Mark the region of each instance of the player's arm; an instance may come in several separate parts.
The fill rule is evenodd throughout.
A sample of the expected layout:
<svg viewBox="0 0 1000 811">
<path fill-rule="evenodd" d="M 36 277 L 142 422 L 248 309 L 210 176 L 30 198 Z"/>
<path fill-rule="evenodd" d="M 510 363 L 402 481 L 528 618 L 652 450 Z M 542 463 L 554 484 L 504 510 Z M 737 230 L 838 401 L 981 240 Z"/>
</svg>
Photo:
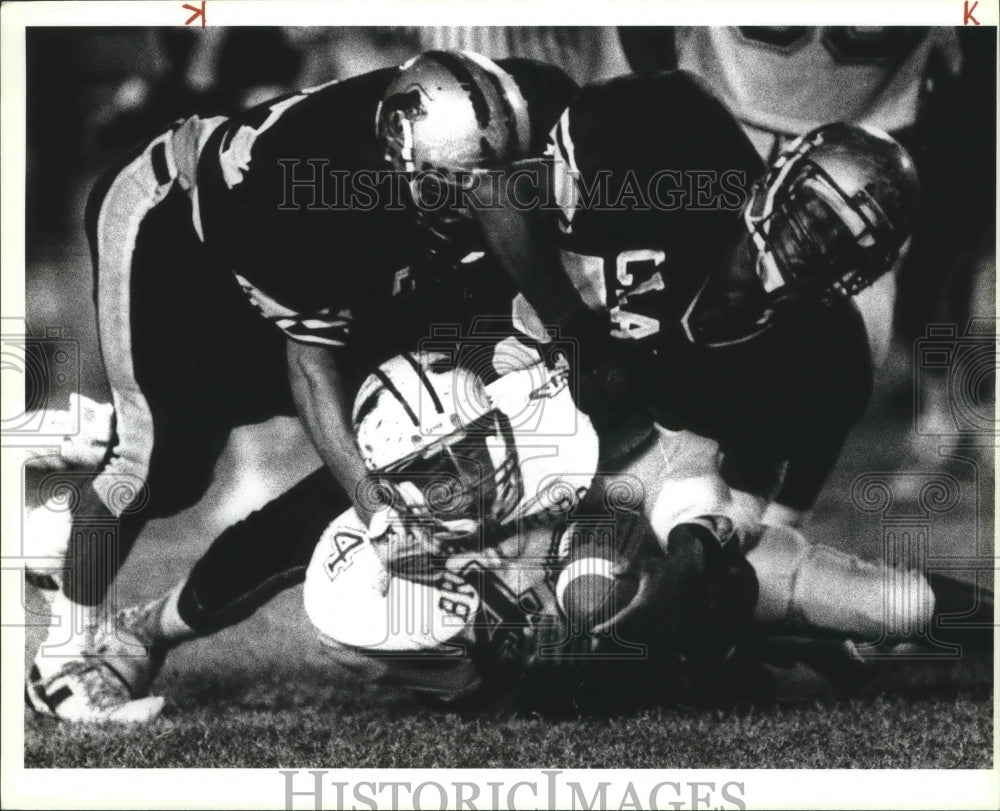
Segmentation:
<svg viewBox="0 0 1000 811">
<path fill-rule="evenodd" d="M 855 374 L 847 371 L 850 366 L 848 349 L 844 346 L 845 362 L 843 367 L 828 369 L 830 380 L 839 387 L 818 398 L 812 409 L 813 416 L 792 433 L 798 440 L 791 443 L 783 478 L 777 493 L 765 512 L 764 523 L 796 527 L 801 525 L 815 504 L 838 460 L 852 430 L 863 414 L 870 400 L 872 380 L 869 368 L 858 363 Z"/>
<path fill-rule="evenodd" d="M 546 327 L 557 327 L 562 338 L 574 341 L 576 348 L 576 399 L 578 407 L 589 416 L 608 447 L 630 447 L 647 433 L 651 424 L 645 410 L 643 350 L 632 342 L 614 339 L 611 335 L 610 315 L 607 309 L 591 309 L 575 286 L 562 260 L 559 248 L 538 206 L 526 206 L 523 202 L 544 193 L 545 173 L 520 169 L 506 176 L 488 174 L 473 193 L 473 205 L 491 252 Z"/>
<path fill-rule="evenodd" d="M 545 192 L 546 173 L 540 164 L 528 164 L 506 174 L 492 173 L 480 175 L 470 197 L 472 205 L 492 254 L 545 323 L 564 326 L 587 320 L 596 322 L 594 315 L 587 307 L 563 267 L 555 241 L 547 237 L 542 213 L 536 202 Z"/>
<path fill-rule="evenodd" d="M 350 499 L 358 514 L 366 523 L 370 520 L 373 507 L 364 500 L 366 470 L 356 445 L 350 416 L 354 396 L 347 384 L 344 361 L 350 350 L 350 331 L 352 316 L 349 309 L 329 306 L 318 309 L 299 302 L 290 291 L 277 289 L 280 280 L 267 275 L 252 282 L 237 272 L 236 278 L 253 305 L 264 317 L 284 333 L 290 387 L 300 418 L 320 457 Z M 262 286 L 269 281 L 269 293 Z M 282 301 L 298 304 L 294 308 Z"/>
<path fill-rule="evenodd" d="M 359 517 L 367 526 L 372 516 L 371 505 L 362 497 L 367 471 L 356 445 L 350 415 L 352 400 L 343 372 L 342 360 L 338 356 L 342 350 L 321 344 L 310 344 L 288 339 L 287 344 L 288 369 L 292 394 L 304 426 L 322 460 L 348 495 Z"/>
<path fill-rule="evenodd" d="M 816 435 L 812 442 L 805 443 L 803 449 L 788 459 L 783 479 L 778 492 L 766 509 L 763 519 L 764 524 L 801 527 L 815 503 L 839 457 L 849 430 Z"/>
</svg>

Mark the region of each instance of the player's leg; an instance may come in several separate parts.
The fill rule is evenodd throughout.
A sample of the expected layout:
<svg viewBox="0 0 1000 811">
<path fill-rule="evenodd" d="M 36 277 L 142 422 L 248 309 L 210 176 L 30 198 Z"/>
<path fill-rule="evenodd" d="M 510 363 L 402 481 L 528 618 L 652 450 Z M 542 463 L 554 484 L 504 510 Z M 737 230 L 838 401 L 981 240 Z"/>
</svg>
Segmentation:
<svg viewBox="0 0 1000 811">
<path fill-rule="evenodd" d="M 134 664 L 147 668 L 138 679 L 147 685 L 154 678 L 162 653 L 183 640 L 204 636 L 249 617 L 280 591 L 301 583 L 319 534 L 334 518 L 350 506 L 349 498 L 326 468 L 319 468 L 282 494 L 219 534 L 183 581 L 151 602 L 121 610 L 114 620 L 121 640 L 138 639 L 155 655 Z M 282 335 L 254 312 L 228 273 L 212 278 L 197 319 L 202 325 L 200 339 L 213 349 L 209 354 L 199 354 L 200 382 L 195 399 L 206 404 L 210 421 L 229 426 L 258 422 L 277 414 L 295 413 L 289 390 Z"/>
<path fill-rule="evenodd" d="M 823 544 L 809 542 L 799 531 L 788 527 L 762 526 L 751 538 L 747 556 L 758 577 L 760 596 L 754 616 L 759 626 L 773 634 L 821 634 L 867 642 L 877 645 L 910 641 L 940 652 L 954 651 L 955 644 L 979 648 L 992 646 L 993 594 L 987 589 L 965 584 L 938 573 L 927 574 L 866 561 Z"/>
<path fill-rule="evenodd" d="M 670 533 L 678 526 L 703 517 L 726 518 L 715 523 L 720 527 L 730 527 L 727 536 L 742 533 L 757 525 L 770 496 L 776 488 L 782 473 L 781 465 L 769 457 L 747 453 L 723 452 L 716 441 L 689 431 L 673 431 L 657 426 L 654 437 L 621 462 L 615 471 L 603 474 L 603 492 L 610 494 L 608 506 L 615 510 L 615 502 L 624 502 L 640 508 L 660 546 L 667 552 Z"/>
<path fill-rule="evenodd" d="M 253 312 L 242 294 L 228 276 L 207 276 L 191 318 L 201 325 L 196 341 L 182 334 L 172 347 L 176 354 L 161 359 L 156 368 L 161 374 L 145 388 L 154 414 L 155 440 L 148 474 L 150 499 L 159 514 L 170 513 L 196 500 L 207 489 L 218 447 L 209 448 L 209 440 L 224 442 L 230 426 L 259 421 L 273 415 L 292 413 L 281 336 Z M 325 468 L 320 468 L 284 494 L 222 532 L 185 580 L 153 602 L 118 612 L 112 632 L 100 635 L 98 656 L 102 666 L 114 667 L 137 695 L 148 689 L 168 647 L 185 639 L 205 635 L 246 618 L 280 591 L 300 583 L 319 534 L 350 502 Z M 186 370 L 198 372 L 179 385 Z"/>
<path fill-rule="evenodd" d="M 148 644 L 159 649 L 167 649 L 185 640 L 210 634 L 246 619 L 278 593 L 302 582 L 318 538 L 334 519 L 350 506 L 349 500 L 327 469 L 322 466 L 284 493 L 225 530 L 215 539 L 184 580 L 149 603 L 124 609 L 118 614 L 117 624 L 127 633 L 139 636 Z"/>
<path fill-rule="evenodd" d="M 87 671 L 85 658 L 98 644 L 102 605 L 119 567 L 146 521 L 194 502 L 208 485 L 215 458 L 225 440 L 226 428 L 215 423 L 185 388 L 191 376 L 183 351 L 177 355 L 192 325 L 183 307 L 196 296 L 180 282 L 184 275 L 206 270 L 207 262 L 192 225 L 190 203 L 177 186 L 169 131 L 125 159 L 97 183 L 88 203 L 86 226 L 93 254 L 99 341 L 114 401 L 113 434 L 97 474 L 73 478 L 74 503 L 60 528 L 66 550 L 65 579 L 49 592 L 53 618 L 48 640 L 40 648 L 28 689 L 34 707 L 66 718 L 95 719 L 116 701 L 132 698 L 126 685 Z M 88 685 L 72 675 L 87 672 Z M 107 689 L 92 689 L 100 681 Z"/>
</svg>

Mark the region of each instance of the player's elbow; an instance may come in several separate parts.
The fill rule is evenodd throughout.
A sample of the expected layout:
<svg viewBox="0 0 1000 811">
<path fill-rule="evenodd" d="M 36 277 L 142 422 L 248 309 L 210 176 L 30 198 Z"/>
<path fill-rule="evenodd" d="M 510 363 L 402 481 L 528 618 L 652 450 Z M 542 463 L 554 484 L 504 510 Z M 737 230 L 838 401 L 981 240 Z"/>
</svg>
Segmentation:
<svg viewBox="0 0 1000 811">
<path fill-rule="evenodd" d="M 324 385 L 328 385 L 330 380 L 335 376 L 336 370 L 335 362 L 330 348 L 322 345 L 307 344 L 289 339 L 287 343 L 287 362 L 289 374 L 293 385 L 305 385 L 312 389 Z"/>
</svg>

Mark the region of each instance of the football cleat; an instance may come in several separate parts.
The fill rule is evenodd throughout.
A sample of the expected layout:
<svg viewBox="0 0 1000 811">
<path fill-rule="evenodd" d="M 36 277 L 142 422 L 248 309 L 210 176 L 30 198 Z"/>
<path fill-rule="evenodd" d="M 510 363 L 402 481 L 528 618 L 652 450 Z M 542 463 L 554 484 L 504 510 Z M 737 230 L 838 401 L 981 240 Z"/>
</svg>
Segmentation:
<svg viewBox="0 0 1000 811">
<path fill-rule="evenodd" d="M 34 711 L 41 715 L 55 717 L 64 721 L 88 723 L 148 723 L 159 715 L 165 703 L 162 697 L 148 697 L 136 698 L 122 676 L 103 660 L 90 657 L 79 657 L 66 660 L 49 676 L 43 676 L 37 662 L 32 666 L 26 685 L 26 699 Z"/>
<path fill-rule="evenodd" d="M 31 669 L 26 688 L 27 701 L 36 712 L 65 720 L 97 723 L 105 721 L 135 723 L 146 723 L 158 716 L 164 704 L 163 698 L 147 695 L 168 651 L 167 643 L 156 641 L 145 629 L 151 627 L 150 612 L 163 601 L 155 601 L 146 605 L 124 609 L 118 612 L 111 626 L 98 629 L 79 656 L 62 659 L 43 657 L 40 650 Z M 51 662 L 60 662 L 52 672 L 48 672 Z"/>
<path fill-rule="evenodd" d="M 107 666 L 111 667 L 127 684 L 134 697 L 146 696 L 166 657 L 169 647 L 167 642 L 155 638 L 149 629 L 157 627 L 151 615 L 163 609 L 163 599 L 158 599 L 150 603 L 122 609 L 115 615 L 113 627 L 98 634 L 95 640 L 94 653 Z"/>
</svg>

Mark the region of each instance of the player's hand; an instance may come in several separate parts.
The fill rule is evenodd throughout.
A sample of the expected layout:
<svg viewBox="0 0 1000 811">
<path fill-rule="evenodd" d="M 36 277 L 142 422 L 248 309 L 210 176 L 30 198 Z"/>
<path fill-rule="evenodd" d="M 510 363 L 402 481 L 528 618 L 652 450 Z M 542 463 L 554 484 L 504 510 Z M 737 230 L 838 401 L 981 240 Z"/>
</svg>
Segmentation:
<svg viewBox="0 0 1000 811">
<path fill-rule="evenodd" d="M 388 591 L 388 581 L 391 576 L 402 577 L 416 582 L 433 583 L 435 560 L 438 551 L 433 540 L 433 533 L 428 526 L 413 521 L 403 513 L 390 506 L 386 506 L 374 514 L 370 523 L 367 535 L 386 573 L 383 592 Z"/>
<path fill-rule="evenodd" d="M 712 531 L 709 517 L 677 526 L 669 535 L 669 554 L 647 556 L 633 563 L 633 571 L 638 580 L 636 595 L 625 608 L 592 632 L 599 644 L 643 643 L 651 646 L 650 655 L 667 654 L 696 673 L 700 668 L 716 666 L 726 659 L 749 629 L 758 595 L 757 577 L 741 550 L 738 536 L 730 531 Z"/>
</svg>

